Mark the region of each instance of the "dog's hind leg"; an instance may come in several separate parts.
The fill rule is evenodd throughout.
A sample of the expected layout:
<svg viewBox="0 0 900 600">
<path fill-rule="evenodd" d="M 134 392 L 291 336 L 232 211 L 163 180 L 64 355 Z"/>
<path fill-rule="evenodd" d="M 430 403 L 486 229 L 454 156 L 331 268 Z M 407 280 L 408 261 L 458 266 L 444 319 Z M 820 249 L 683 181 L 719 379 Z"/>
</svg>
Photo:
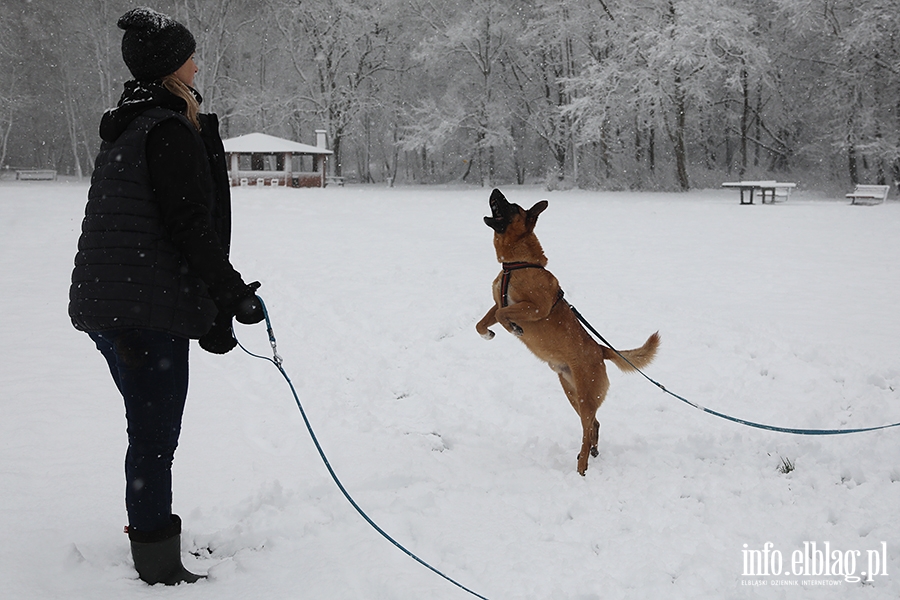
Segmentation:
<svg viewBox="0 0 900 600">
<path fill-rule="evenodd" d="M 571 404 L 580 417 L 582 428 L 582 443 L 580 451 L 577 457 L 577 471 L 584 476 L 587 469 L 589 457 L 598 455 L 599 422 L 595 419 L 596 412 L 604 398 L 608 387 L 608 380 L 605 376 L 605 371 L 598 378 L 583 378 L 580 388 L 573 380 L 571 371 L 567 369 L 563 371 L 558 371 L 560 382 Z"/>
<path fill-rule="evenodd" d="M 585 382 L 582 387 L 586 389 L 585 396 L 587 400 L 586 404 L 590 404 L 590 455 L 596 458 L 599 454 L 598 446 L 600 425 L 596 418 L 596 412 L 604 401 L 609 387 L 609 381 L 604 363 L 600 360 L 591 371 L 590 377 L 586 377 Z"/>
<path fill-rule="evenodd" d="M 570 403 L 580 418 L 582 414 L 582 407 L 578 397 L 577 390 L 574 385 L 570 380 L 571 372 L 567 366 L 563 367 L 553 367 L 557 373 L 562 387 Z M 577 457 L 578 463 L 578 472 L 584 476 L 587 466 L 587 455 L 584 450 L 584 434 L 583 437 L 582 448 Z"/>
<path fill-rule="evenodd" d="M 579 474 L 584 476 L 588 467 L 589 456 L 593 455 L 592 438 L 594 418 L 593 415 L 585 414 L 581 416 L 583 433 L 581 449 L 577 457 L 577 469 Z"/>
<path fill-rule="evenodd" d="M 590 452 L 591 456 L 596 458 L 599 454 L 598 446 L 600 425 L 598 421 L 595 416 L 593 421 L 592 432 L 592 439 Z"/>
</svg>

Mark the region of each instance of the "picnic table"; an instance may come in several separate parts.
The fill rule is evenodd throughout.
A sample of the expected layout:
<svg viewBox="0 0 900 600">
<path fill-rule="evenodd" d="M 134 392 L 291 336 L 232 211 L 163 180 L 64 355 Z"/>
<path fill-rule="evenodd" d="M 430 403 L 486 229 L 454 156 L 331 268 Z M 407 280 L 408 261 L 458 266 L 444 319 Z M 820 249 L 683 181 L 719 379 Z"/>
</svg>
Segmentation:
<svg viewBox="0 0 900 600">
<path fill-rule="evenodd" d="M 754 204 L 754 195 L 758 192 L 761 198 L 762 203 L 766 204 L 766 197 L 770 198 L 770 202 L 774 203 L 777 197 L 782 197 L 786 200 L 790 193 L 790 190 L 796 187 L 796 183 L 779 182 L 772 180 L 765 181 L 750 181 L 728 182 L 723 183 L 722 186 L 728 188 L 736 188 L 740 190 L 741 198 L 740 196 L 741 204 Z M 745 192 L 748 192 L 748 196 L 749 200 L 745 202 Z"/>
</svg>

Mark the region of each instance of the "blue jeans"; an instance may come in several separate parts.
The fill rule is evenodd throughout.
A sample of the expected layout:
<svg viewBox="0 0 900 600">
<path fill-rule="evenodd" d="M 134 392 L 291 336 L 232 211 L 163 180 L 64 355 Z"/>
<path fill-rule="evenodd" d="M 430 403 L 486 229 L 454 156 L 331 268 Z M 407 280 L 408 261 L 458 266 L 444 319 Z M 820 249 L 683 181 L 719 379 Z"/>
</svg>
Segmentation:
<svg viewBox="0 0 900 600">
<path fill-rule="evenodd" d="M 171 526 L 172 490 L 171 467 L 179 437 L 188 384 L 188 360 L 189 340 L 159 331 L 139 329 L 121 329 L 89 333 L 92 339 L 107 361 L 113 379 L 124 400 L 129 444 L 125 461 L 126 487 L 125 498 L 130 530 L 152 532 Z"/>
</svg>

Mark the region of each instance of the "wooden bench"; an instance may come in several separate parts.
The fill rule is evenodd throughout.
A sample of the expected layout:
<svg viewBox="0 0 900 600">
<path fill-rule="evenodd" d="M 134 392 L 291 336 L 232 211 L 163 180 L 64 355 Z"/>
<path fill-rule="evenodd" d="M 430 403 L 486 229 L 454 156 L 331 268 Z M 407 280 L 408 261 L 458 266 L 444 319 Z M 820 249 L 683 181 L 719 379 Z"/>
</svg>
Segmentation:
<svg viewBox="0 0 900 600">
<path fill-rule="evenodd" d="M 858 184 L 853 192 L 846 194 L 846 197 L 851 198 L 851 204 L 861 204 L 870 205 L 879 204 L 885 201 L 891 187 L 887 185 L 868 185 Z"/>
<path fill-rule="evenodd" d="M 332 176 L 326 176 L 325 185 L 335 185 L 343 187 L 344 185 L 344 177 Z"/>
<path fill-rule="evenodd" d="M 772 204 L 777 200 L 785 201 L 789 198 L 791 190 L 796 187 L 795 183 L 778 182 L 773 180 L 768 180 L 764 181 L 750 181 L 728 182 L 722 184 L 723 187 L 740 189 L 740 204 L 753 204 L 755 192 L 759 192 L 763 205 L 769 197 Z M 748 192 L 748 201 L 745 201 L 745 192 Z"/>
<path fill-rule="evenodd" d="M 16 180 L 56 180 L 57 176 L 57 170 L 41 169 L 25 169 L 16 171 Z"/>
</svg>

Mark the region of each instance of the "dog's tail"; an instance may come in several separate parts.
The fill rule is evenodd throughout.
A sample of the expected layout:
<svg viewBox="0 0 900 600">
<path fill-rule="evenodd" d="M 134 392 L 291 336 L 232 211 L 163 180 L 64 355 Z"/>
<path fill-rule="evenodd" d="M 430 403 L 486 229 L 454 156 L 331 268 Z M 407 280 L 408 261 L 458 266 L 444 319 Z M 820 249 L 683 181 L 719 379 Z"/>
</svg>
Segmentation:
<svg viewBox="0 0 900 600">
<path fill-rule="evenodd" d="M 660 343 L 660 337 L 658 331 L 650 336 L 644 344 L 639 348 L 617 352 L 604 346 L 603 349 L 603 356 L 605 360 L 611 360 L 622 372 L 631 372 L 637 369 L 641 369 L 649 364 L 654 358 Z"/>
</svg>

